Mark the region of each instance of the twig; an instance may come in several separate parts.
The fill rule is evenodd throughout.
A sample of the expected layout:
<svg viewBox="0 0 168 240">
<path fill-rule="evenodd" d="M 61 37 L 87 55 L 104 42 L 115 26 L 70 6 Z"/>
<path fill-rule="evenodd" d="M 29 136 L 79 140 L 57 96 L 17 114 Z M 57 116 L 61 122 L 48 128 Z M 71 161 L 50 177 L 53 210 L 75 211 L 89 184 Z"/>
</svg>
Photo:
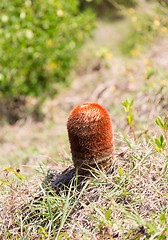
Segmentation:
<svg viewBox="0 0 168 240">
<path fill-rule="evenodd" d="M 135 132 L 135 130 L 133 124 L 131 124 L 131 128 L 134 136 L 134 140 L 137 145 L 137 138 Z"/>
</svg>

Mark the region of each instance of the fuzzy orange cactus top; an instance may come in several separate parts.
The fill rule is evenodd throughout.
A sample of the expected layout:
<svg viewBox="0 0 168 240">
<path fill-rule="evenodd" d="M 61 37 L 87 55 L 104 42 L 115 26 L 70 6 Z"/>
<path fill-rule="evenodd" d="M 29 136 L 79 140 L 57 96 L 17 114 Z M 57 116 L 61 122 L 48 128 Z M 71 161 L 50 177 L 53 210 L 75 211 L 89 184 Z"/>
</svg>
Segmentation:
<svg viewBox="0 0 168 240">
<path fill-rule="evenodd" d="M 96 168 L 98 167 L 103 170 L 108 170 L 113 160 L 114 154 L 113 133 L 112 129 L 112 125 L 110 117 L 106 109 L 96 103 L 85 103 L 74 108 L 70 115 L 68 119 L 67 126 L 70 144 L 72 156 L 72 160 L 73 160 L 75 168 L 78 169 L 79 174 L 83 174 L 91 168 Z"/>
</svg>

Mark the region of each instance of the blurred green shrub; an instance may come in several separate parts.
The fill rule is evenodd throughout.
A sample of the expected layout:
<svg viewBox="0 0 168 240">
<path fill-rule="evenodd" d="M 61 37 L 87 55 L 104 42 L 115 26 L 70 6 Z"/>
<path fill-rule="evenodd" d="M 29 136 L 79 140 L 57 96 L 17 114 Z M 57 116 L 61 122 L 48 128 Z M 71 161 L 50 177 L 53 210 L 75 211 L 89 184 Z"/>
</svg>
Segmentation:
<svg viewBox="0 0 168 240">
<path fill-rule="evenodd" d="M 66 1 L 62 0 L 48 0 L 44 1 L 40 0 L 1 0 L 0 3 L 0 83 L 0 97 L 13 98 L 30 95 L 33 96 L 51 96 L 57 92 L 58 84 L 66 81 L 77 55 L 78 48 L 84 41 L 86 36 L 88 36 L 94 26 L 94 16 L 90 11 L 79 12 L 79 5 L 77 0 L 70 0 Z"/>
<path fill-rule="evenodd" d="M 168 32 L 168 3 L 163 2 L 165 1 L 161 1 L 155 2 L 154 0 L 148 9 L 145 4 L 142 12 L 142 8 L 140 11 L 132 8 L 128 9 L 127 13 L 126 14 L 130 17 L 131 21 L 130 28 L 128 35 L 121 41 L 120 46 L 121 52 L 124 54 L 128 54 L 134 56 L 135 56 L 139 55 L 141 51 L 153 42 L 159 34 L 163 35 Z"/>
</svg>

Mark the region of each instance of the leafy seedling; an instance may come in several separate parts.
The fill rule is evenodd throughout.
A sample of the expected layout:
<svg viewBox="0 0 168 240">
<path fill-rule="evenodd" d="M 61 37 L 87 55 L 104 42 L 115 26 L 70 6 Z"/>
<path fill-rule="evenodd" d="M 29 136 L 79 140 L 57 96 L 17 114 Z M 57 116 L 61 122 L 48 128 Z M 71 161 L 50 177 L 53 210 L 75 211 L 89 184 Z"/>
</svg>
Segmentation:
<svg viewBox="0 0 168 240">
<path fill-rule="evenodd" d="M 158 116 L 156 120 L 156 124 L 162 129 L 163 129 L 164 134 L 167 145 L 168 145 L 168 132 L 167 134 L 168 130 L 168 117 L 167 115 L 163 121 L 159 116 Z"/>
<path fill-rule="evenodd" d="M 127 98 L 125 102 L 122 102 L 122 104 L 124 107 L 124 109 L 127 114 L 127 121 L 133 133 L 134 137 L 134 140 L 136 144 L 137 142 L 137 138 L 135 132 L 134 125 L 133 120 L 134 122 L 134 115 L 132 105 L 133 107 L 134 100 L 130 101 L 129 101 Z"/>
</svg>

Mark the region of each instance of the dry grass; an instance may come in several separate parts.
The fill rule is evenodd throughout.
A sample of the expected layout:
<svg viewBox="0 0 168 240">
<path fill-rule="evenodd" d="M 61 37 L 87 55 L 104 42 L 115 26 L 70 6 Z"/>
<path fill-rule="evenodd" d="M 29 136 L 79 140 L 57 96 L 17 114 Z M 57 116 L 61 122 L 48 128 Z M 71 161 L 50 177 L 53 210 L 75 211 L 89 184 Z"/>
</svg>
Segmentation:
<svg viewBox="0 0 168 240">
<path fill-rule="evenodd" d="M 106 175 L 100 171 L 96 171 L 96 176 L 93 171 L 94 177 L 89 179 L 79 193 L 76 187 L 69 186 L 69 192 L 61 190 L 57 195 L 52 188 L 49 195 L 42 187 L 40 181 L 36 179 L 34 182 L 12 183 L 11 186 L 5 186 L 3 190 L 3 196 L 1 196 L 1 203 L 0 214 L 1 218 L 0 227 L 1 230 L 0 235 L 5 239 L 36 239 L 62 239 L 61 236 L 65 239 L 152 239 L 157 236 L 161 239 L 168 234 L 166 226 L 168 219 L 167 215 L 168 189 L 167 178 L 168 180 L 168 172 L 164 169 L 167 163 L 167 159 L 154 151 L 153 147 L 149 145 L 136 145 L 132 142 L 121 141 L 120 153 L 117 153 L 115 160 L 110 173 Z M 62 225 L 62 218 L 64 220 Z"/>
</svg>

